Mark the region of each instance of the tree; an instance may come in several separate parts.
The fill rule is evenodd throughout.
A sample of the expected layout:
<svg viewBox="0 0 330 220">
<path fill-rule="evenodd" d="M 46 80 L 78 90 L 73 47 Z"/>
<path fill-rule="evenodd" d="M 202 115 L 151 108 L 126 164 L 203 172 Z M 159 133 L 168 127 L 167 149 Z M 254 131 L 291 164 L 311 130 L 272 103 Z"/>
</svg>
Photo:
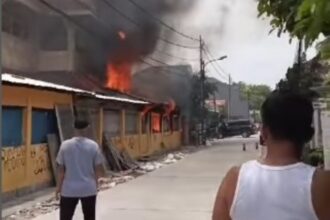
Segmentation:
<svg viewBox="0 0 330 220">
<path fill-rule="evenodd" d="M 309 96 L 311 98 L 315 98 L 319 95 L 314 91 L 313 91 L 311 87 L 318 86 L 324 82 L 324 78 L 328 71 L 328 67 L 320 63 L 319 56 L 318 56 L 313 59 L 305 63 L 301 66 L 298 64 L 294 64 L 293 68 L 289 68 L 286 74 L 286 78 L 281 80 L 277 85 L 277 89 L 281 91 L 287 91 L 299 93 Z"/>
<path fill-rule="evenodd" d="M 279 37 L 284 32 L 289 32 L 292 37 L 296 37 L 301 40 L 304 40 L 306 47 L 311 46 L 319 37 L 322 33 L 327 39 L 319 45 L 319 49 L 322 55 L 322 58 L 330 58 L 330 42 L 329 38 L 330 34 L 330 0 L 259 0 L 258 8 L 259 12 L 259 16 L 265 15 L 272 18 L 271 19 L 270 23 L 273 28 L 272 31 L 277 30 Z"/>
<path fill-rule="evenodd" d="M 250 109 L 253 110 L 258 110 L 260 109 L 262 104 L 266 98 L 271 92 L 271 88 L 269 86 L 265 85 L 248 85 L 240 81 L 241 95 L 244 99 L 248 100 Z"/>
</svg>

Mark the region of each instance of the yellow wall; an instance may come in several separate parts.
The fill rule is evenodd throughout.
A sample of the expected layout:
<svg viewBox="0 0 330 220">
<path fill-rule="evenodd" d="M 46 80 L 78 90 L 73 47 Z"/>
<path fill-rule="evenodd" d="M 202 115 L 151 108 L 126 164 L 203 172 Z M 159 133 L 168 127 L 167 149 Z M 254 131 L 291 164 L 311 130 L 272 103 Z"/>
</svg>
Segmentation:
<svg viewBox="0 0 330 220">
<path fill-rule="evenodd" d="M 47 145 L 43 145 L 36 145 L 29 147 L 22 146 L 22 147 L 11 148 L 7 148 L 2 151 L 2 156 L 3 166 L 2 170 L 3 180 L 2 182 L 3 192 L 8 192 L 16 190 L 21 188 L 52 182 L 52 176 L 48 154 L 48 150 Z"/>
<path fill-rule="evenodd" d="M 17 147 L 5 147 L 2 151 L 2 180 L 3 192 L 12 192 L 23 188 L 36 186 L 42 184 L 48 183 L 52 181 L 52 170 L 50 166 L 50 160 L 48 154 L 47 144 L 35 145 L 31 145 L 32 133 L 32 108 L 50 109 L 54 109 L 56 104 L 72 104 L 73 100 L 72 95 L 68 94 L 32 88 L 18 87 L 5 85 L 2 87 L 3 95 L 3 106 L 10 106 L 25 107 L 24 120 L 24 136 L 24 142 L 23 146 Z M 137 158 L 144 156 L 151 155 L 157 152 L 175 149 L 181 146 L 181 131 L 169 133 L 160 133 L 154 134 L 149 131 L 145 134 L 142 134 L 141 119 L 141 115 L 137 118 L 138 122 L 138 134 L 130 135 L 125 135 L 125 110 L 121 111 L 121 133 L 119 137 L 112 138 L 112 144 L 120 150 L 126 150 L 132 157 Z M 103 110 L 100 108 L 100 121 L 99 132 L 103 134 Z M 99 136 L 100 142 L 103 136 Z"/>
<path fill-rule="evenodd" d="M 32 127 L 32 108 L 53 109 L 56 104 L 72 104 L 72 95 L 61 93 L 31 88 L 9 86 L 5 85 L 2 87 L 3 97 L 3 106 L 11 106 L 24 107 L 26 108 L 24 116 L 24 130 L 23 135 L 24 145 L 19 147 L 6 147 L 2 149 L 2 187 L 3 192 L 9 192 L 21 189 L 22 188 L 35 186 L 48 183 L 52 181 L 52 170 L 50 167 L 50 160 L 49 158 L 47 144 L 31 145 Z"/>
<path fill-rule="evenodd" d="M 150 135 L 145 134 L 140 136 L 138 135 L 132 135 L 124 136 L 123 140 L 119 137 L 112 138 L 112 142 L 113 146 L 117 147 L 118 150 L 122 151 L 125 149 L 133 158 L 137 158 L 154 154 L 158 152 L 165 151 L 173 150 L 177 149 L 182 146 L 182 142 L 181 138 L 182 132 L 177 130 L 176 132 L 164 134 L 160 133 L 156 134 L 148 134 Z"/>
<path fill-rule="evenodd" d="M 125 150 L 134 158 L 137 158 L 154 154 L 158 152 L 171 150 L 178 149 L 182 144 L 182 131 L 166 132 L 157 133 L 153 133 L 148 130 L 146 134 L 142 134 L 141 119 L 141 115 L 137 118 L 138 122 L 138 134 L 134 135 L 129 135 L 125 134 L 125 112 L 126 111 L 122 110 L 121 115 L 121 129 L 120 136 L 111 139 L 113 146 L 116 146 L 118 150 L 122 151 Z"/>
<path fill-rule="evenodd" d="M 53 109 L 55 104 L 72 104 L 72 95 L 68 94 L 49 91 L 37 89 L 21 87 L 13 86 L 8 86 L 4 85 L 2 89 L 3 95 L 3 106 L 21 106 L 23 107 L 28 105 L 29 99 L 33 108 L 38 108 L 49 109 Z"/>
</svg>

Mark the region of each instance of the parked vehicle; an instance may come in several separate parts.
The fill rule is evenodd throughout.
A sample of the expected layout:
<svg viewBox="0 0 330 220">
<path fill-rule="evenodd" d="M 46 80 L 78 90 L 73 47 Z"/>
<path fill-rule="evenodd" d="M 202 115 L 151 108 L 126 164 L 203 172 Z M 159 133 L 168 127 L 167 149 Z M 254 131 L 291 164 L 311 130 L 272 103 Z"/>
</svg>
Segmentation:
<svg viewBox="0 0 330 220">
<path fill-rule="evenodd" d="M 233 136 L 240 135 L 245 138 L 247 138 L 251 136 L 252 135 L 257 133 L 257 129 L 255 125 L 249 120 L 234 120 L 232 121 L 224 122 L 219 125 L 218 138 L 221 138 Z"/>
</svg>

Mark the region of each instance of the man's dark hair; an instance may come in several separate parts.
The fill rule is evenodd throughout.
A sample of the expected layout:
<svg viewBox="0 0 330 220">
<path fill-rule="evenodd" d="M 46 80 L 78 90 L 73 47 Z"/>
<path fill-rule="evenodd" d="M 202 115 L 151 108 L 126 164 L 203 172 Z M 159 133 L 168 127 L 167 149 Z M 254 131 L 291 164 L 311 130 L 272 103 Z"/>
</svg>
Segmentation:
<svg viewBox="0 0 330 220">
<path fill-rule="evenodd" d="M 274 91 L 270 95 L 262 105 L 261 113 L 263 124 L 268 127 L 272 135 L 276 139 L 283 140 L 287 140 L 293 142 L 300 150 L 304 145 L 304 144 L 310 141 L 314 134 L 314 130 L 312 126 L 313 116 L 313 107 L 312 103 L 309 99 L 302 95 L 293 93 L 289 93 Z"/>
<path fill-rule="evenodd" d="M 89 125 L 88 121 L 80 119 L 76 119 L 74 122 L 74 128 L 78 130 L 82 130 L 87 128 Z"/>
</svg>

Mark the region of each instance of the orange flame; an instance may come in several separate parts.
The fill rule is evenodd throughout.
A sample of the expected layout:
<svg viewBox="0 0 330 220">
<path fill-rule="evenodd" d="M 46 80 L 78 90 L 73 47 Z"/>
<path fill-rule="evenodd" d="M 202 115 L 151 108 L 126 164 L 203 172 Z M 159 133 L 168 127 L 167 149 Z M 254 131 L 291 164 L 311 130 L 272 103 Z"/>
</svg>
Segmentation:
<svg viewBox="0 0 330 220">
<path fill-rule="evenodd" d="M 125 40 L 127 37 L 125 32 L 121 31 L 120 32 L 119 30 L 118 35 L 121 40 Z"/>
<path fill-rule="evenodd" d="M 152 128 L 153 132 L 161 132 L 161 115 L 159 114 L 153 113 L 152 116 Z"/>
<path fill-rule="evenodd" d="M 127 62 L 128 63 L 113 64 L 109 62 L 107 65 L 107 82 L 106 86 L 111 89 L 117 90 L 123 92 L 130 92 L 131 88 L 131 78 L 132 64 Z"/>
</svg>

